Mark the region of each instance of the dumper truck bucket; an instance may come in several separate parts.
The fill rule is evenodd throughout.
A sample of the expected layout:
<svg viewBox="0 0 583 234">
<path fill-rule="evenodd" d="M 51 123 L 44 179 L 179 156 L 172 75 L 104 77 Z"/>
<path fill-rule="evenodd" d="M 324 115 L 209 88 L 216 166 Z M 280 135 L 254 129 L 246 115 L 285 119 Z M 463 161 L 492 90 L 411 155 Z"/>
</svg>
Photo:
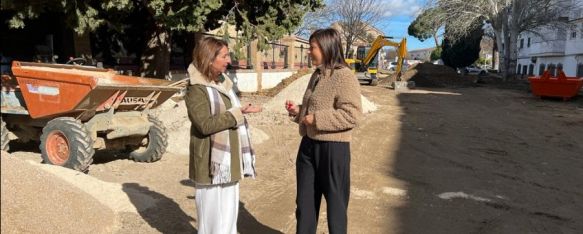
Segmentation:
<svg viewBox="0 0 583 234">
<path fill-rule="evenodd" d="M 16 79 L 30 115 L 33 119 L 64 115 L 71 115 L 106 110 L 113 108 L 117 111 L 141 111 L 157 107 L 181 89 L 170 82 L 165 80 L 119 75 L 112 70 L 94 68 L 75 65 L 45 64 L 14 61 L 12 67 L 12 72 Z"/>
</svg>

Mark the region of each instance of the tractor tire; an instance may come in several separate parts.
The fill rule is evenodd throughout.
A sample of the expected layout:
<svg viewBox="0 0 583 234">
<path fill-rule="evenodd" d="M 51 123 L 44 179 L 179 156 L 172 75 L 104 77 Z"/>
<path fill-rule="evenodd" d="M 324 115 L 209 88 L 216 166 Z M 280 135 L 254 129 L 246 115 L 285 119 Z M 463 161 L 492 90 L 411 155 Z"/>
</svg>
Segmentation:
<svg viewBox="0 0 583 234">
<path fill-rule="evenodd" d="M 9 132 L 4 121 L 0 118 L 0 124 L 1 128 L 0 137 L 0 150 L 5 151 L 7 152 L 9 149 L 9 143 L 10 141 L 8 133 L 10 133 Z"/>
<path fill-rule="evenodd" d="M 44 163 L 63 166 L 72 169 L 83 172 L 87 172 L 89 166 L 93 161 L 93 157 L 95 152 L 93 148 L 93 141 L 84 124 L 74 118 L 68 117 L 61 117 L 49 121 L 42 131 L 40 149 L 42 158 Z"/>
<path fill-rule="evenodd" d="M 146 162 L 151 163 L 160 160 L 165 152 L 168 144 L 167 139 L 167 135 L 166 130 L 162 122 L 153 116 L 148 116 L 149 121 L 153 124 L 150 129 L 146 138 L 144 140 L 148 142 L 141 147 L 130 152 L 129 158 L 137 162 Z"/>
</svg>

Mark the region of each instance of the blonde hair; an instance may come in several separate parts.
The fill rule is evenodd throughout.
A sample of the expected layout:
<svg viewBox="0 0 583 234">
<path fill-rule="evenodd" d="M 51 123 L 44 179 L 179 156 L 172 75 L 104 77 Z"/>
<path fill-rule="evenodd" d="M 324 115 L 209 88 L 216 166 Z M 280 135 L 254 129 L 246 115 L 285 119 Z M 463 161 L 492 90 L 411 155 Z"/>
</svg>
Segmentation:
<svg viewBox="0 0 583 234">
<path fill-rule="evenodd" d="M 206 37 L 200 40 L 199 40 L 193 51 L 193 59 L 192 63 L 197 69 L 208 81 L 212 81 L 215 79 L 212 75 L 211 63 L 214 61 L 219 54 L 220 50 L 224 47 L 228 47 L 228 45 L 225 41 L 211 37 Z"/>
</svg>

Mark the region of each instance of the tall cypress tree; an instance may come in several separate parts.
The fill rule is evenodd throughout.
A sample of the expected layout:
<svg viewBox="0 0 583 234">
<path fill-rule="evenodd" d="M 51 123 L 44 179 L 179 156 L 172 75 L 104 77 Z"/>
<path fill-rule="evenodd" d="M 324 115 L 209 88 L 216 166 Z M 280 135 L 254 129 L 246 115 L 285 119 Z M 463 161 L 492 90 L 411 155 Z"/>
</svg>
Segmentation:
<svg viewBox="0 0 583 234">
<path fill-rule="evenodd" d="M 472 32 L 466 36 L 457 40 L 453 42 L 446 37 L 442 44 L 441 60 L 442 59 L 445 65 L 454 68 L 460 68 L 465 67 L 474 63 L 479 57 L 480 47 L 480 43 L 483 35 L 483 31 L 481 21 L 477 21 L 472 28 Z M 446 33 L 447 31 L 447 25 L 446 27 Z"/>
</svg>

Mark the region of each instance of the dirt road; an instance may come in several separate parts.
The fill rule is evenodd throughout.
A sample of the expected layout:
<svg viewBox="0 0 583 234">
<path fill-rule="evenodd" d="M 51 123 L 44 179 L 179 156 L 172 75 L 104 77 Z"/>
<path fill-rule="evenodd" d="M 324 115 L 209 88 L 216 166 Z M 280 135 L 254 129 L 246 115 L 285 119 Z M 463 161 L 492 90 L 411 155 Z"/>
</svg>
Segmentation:
<svg viewBox="0 0 583 234">
<path fill-rule="evenodd" d="M 378 105 L 378 111 L 369 114 L 353 136 L 351 173 L 352 183 L 349 210 L 349 233 L 580 233 L 583 227 L 583 101 L 581 97 L 570 102 L 538 99 L 523 91 L 483 87 L 451 89 L 419 89 L 399 94 L 382 87 L 362 86 L 363 95 Z M 122 155 L 116 156 L 109 153 L 100 153 L 91 168 L 89 176 L 119 185 L 137 210 L 117 212 L 118 221 L 112 225 L 116 233 L 193 233 L 196 229 L 196 216 L 192 183 L 187 178 L 188 159 L 186 155 L 166 154 L 160 162 L 149 164 L 134 163 Z M 259 116 L 250 119 L 251 124 L 269 135 L 269 139 L 256 146 L 258 179 L 242 181 L 239 226 L 240 233 L 295 233 L 295 154 L 300 141 L 295 124 L 288 122 L 269 123 Z M 38 153 L 18 151 L 12 153 L 14 157 L 26 160 L 40 161 Z M 327 233 L 326 211 L 324 206 L 321 210 L 318 233 Z M 2 221 L 6 219 L 5 201 L 11 200 L 2 193 Z M 246 97 L 256 102 L 267 103 L 268 98 Z"/>
</svg>

